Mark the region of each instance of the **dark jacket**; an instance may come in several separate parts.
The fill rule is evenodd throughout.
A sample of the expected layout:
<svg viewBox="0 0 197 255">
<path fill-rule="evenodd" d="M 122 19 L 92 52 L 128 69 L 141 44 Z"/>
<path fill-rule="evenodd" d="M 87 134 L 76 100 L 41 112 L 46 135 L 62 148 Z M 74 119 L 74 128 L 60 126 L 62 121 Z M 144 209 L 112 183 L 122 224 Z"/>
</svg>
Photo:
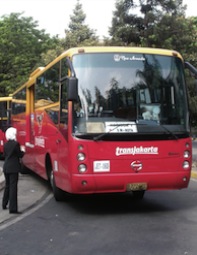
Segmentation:
<svg viewBox="0 0 197 255">
<path fill-rule="evenodd" d="M 5 159 L 3 169 L 4 173 L 8 173 L 7 174 L 11 173 L 15 173 L 20 172 L 21 169 L 20 158 L 22 158 L 24 154 L 24 152 L 20 150 L 20 145 L 17 141 L 13 140 L 8 140 L 4 145 L 4 153 Z"/>
</svg>

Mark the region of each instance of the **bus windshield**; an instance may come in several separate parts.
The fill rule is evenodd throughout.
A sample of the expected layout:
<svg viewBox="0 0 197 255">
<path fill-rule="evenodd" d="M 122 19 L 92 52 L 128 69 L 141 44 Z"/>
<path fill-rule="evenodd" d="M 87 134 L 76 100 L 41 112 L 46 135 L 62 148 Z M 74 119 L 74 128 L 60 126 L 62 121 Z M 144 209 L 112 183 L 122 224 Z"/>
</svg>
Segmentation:
<svg viewBox="0 0 197 255">
<path fill-rule="evenodd" d="M 182 61 L 178 57 L 152 54 L 130 53 L 90 53 L 86 54 L 73 55 L 73 65 L 78 79 L 79 93 L 79 101 L 74 104 L 73 109 L 74 113 L 73 124 L 73 133 L 78 134 L 118 134 L 149 134 L 155 132 L 160 134 L 165 132 L 169 133 L 180 134 L 189 131 L 188 120 L 187 95 L 185 87 L 185 82 Z"/>
</svg>

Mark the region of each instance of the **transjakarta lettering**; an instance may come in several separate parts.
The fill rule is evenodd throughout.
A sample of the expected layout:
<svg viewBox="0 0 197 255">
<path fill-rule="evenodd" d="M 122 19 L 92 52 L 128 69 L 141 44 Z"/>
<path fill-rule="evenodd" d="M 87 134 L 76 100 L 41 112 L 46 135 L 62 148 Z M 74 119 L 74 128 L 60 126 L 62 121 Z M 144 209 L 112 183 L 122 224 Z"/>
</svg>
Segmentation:
<svg viewBox="0 0 197 255">
<path fill-rule="evenodd" d="M 139 146 L 141 147 L 133 146 L 135 147 L 127 148 L 123 148 L 117 147 L 116 150 L 116 156 L 124 155 L 128 155 L 145 154 L 158 154 L 158 147 L 150 146 L 151 147 L 147 147 Z"/>
</svg>

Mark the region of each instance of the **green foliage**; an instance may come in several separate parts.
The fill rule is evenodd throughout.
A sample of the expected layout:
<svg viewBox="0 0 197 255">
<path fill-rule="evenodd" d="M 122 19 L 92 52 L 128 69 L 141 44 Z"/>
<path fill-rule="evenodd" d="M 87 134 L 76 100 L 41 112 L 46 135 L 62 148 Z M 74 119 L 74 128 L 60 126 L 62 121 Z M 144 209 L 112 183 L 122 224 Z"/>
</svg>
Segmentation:
<svg viewBox="0 0 197 255">
<path fill-rule="evenodd" d="M 111 25 L 109 32 L 110 37 L 105 37 L 102 43 L 99 41 L 95 30 L 91 29 L 85 24 L 86 16 L 82 8 L 82 4 L 77 0 L 73 13 L 70 17 L 70 22 L 68 26 L 65 30 L 65 39 L 60 39 L 56 37 L 51 37 L 42 30 L 38 30 L 38 22 L 34 21 L 32 17 L 24 17 L 22 13 L 12 13 L 8 16 L 0 16 L 0 96 L 4 96 L 13 92 L 16 88 L 27 80 L 31 72 L 39 66 L 45 66 L 65 50 L 71 47 L 80 46 L 111 45 L 134 46 L 144 46 L 166 48 L 177 50 L 182 54 L 183 58 L 197 67 L 197 17 L 185 18 L 185 7 L 182 0 L 117 0 L 116 2 Z M 197 125 L 197 107 L 197 93 L 193 78 L 187 73 L 186 77 L 189 90 L 189 97 L 191 116 L 193 125 Z"/>
<path fill-rule="evenodd" d="M 98 44 L 98 38 L 95 34 L 95 31 L 89 28 L 89 26 L 85 24 L 86 14 L 83 12 L 82 5 L 79 0 L 77 0 L 77 2 L 74 10 L 73 11 L 73 15 L 70 16 L 70 20 L 71 20 L 69 24 L 69 28 L 65 30 L 66 38 L 65 37 L 65 42 L 64 44 L 65 48 L 69 48 L 83 45 L 84 47 L 85 45 L 88 46 Z"/>
<path fill-rule="evenodd" d="M 36 67 L 43 66 L 45 66 L 52 61 L 61 54 L 64 50 L 64 40 L 62 39 L 58 39 L 56 43 L 54 44 L 53 48 L 50 49 L 45 52 L 41 53 L 41 58 L 39 62 L 37 63 Z"/>
<path fill-rule="evenodd" d="M 112 25 L 109 30 L 109 32 L 112 37 L 112 44 L 114 41 L 126 45 L 149 46 L 153 46 L 157 44 L 159 39 L 159 33 L 157 33 L 157 29 L 162 32 L 162 25 L 165 29 L 169 29 L 166 34 L 164 30 L 164 35 L 168 35 L 174 20 L 176 21 L 174 25 L 178 24 L 176 18 L 184 15 L 185 8 L 182 4 L 182 0 L 139 0 L 116 0 L 116 9 L 113 16 L 112 21 Z M 164 42 L 161 39 L 159 42 L 160 43 Z"/>
<path fill-rule="evenodd" d="M 185 18 L 185 7 L 182 0 L 116 0 L 116 9 L 113 14 L 112 25 L 109 30 L 111 36 L 111 40 L 107 40 L 105 41 L 107 45 L 116 45 L 139 46 L 163 48 L 173 49 L 178 51 L 182 54 L 183 58 L 197 67 L 197 50 L 196 52 L 197 45 L 197 17 Z M 197 126 L 197 107 L 197 90 L 193 89 L 194 80 L 188 74 L 186 78 L 188 86 L 191 118 L 192 124 Z"/>
<path fill-rule="evenodd" d="M 42 53 L 49 49 L 53 43 L 55 39 L 51 39 L 47 33 L 46 35 L 44 30 L 38 30 L 37 27 L 38 25 L 36 21 L 33 21 L 32 17 L 23 17 L 21 13 L 12 13 L 8 16 L 2 16 L 0 20 L 0 35 L 1 33 L 0 42 L 0 96 L 4 96 L 9 94 L 13 92 L 17 87 L 27 80 L 28 76 L 32 72 L 40 58 Z"/>
</svg>

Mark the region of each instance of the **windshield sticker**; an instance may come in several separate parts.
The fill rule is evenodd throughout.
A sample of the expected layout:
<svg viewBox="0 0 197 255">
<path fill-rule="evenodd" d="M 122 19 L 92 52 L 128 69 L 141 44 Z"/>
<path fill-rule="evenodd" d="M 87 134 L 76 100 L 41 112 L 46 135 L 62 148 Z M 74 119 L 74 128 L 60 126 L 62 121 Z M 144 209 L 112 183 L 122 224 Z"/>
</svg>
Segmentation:
<svg viewBox="0 0 197 255">
<path fill-rule="evenodd" d="M 137 131 L 137 127 L 135 122 L 105 122 L 105 131 L 109 133 L 136 133 Z"/>
<path fill-rule="evenodd" d="M 117 147 L 115 151 L 116 156 L 125 155 L 140 155 L 138 154 L 145 155 L 155 155 L 159 154 L 158 149 L 158 147 L 150 146 L 151 147 L 138 146 L 140 147 L 135 146 L 134 147 L 126 148 Z"/>
<path fill-rule="evenodd" d="M 141 57 L 136 56 L 134 55 L 129 57 L 124 55 L 115 54 L 114 56 L 114 60 L 115 62 L 124 61 L 145 61 L 145 58 L 141 56 Z"/>
</svg>

